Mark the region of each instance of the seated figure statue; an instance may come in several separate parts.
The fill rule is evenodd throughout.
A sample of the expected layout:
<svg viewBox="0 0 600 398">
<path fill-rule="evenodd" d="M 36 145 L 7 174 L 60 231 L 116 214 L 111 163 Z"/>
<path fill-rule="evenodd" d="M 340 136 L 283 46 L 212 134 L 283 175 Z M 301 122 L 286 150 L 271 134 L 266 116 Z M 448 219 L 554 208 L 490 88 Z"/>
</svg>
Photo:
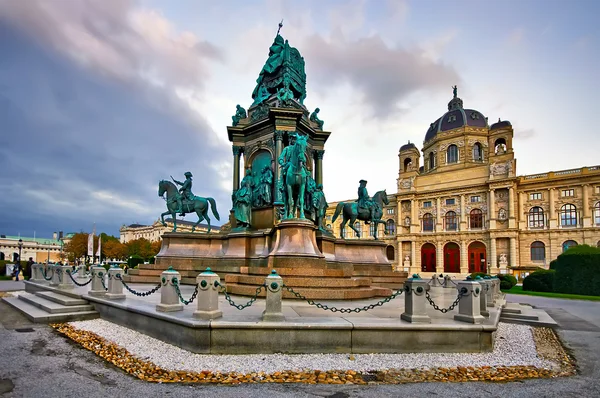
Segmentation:
<svg viewBox="0 0 600 398">
<path fill-rule="evenodd" d="M 232 126 L 236 126 L 238 125 L 240 120 L 245 119 L 247 116 L 246 110 L 238 104 L 237 106 L 236 104 L 236 112 L 234 116 L 232 116 Z"/>
<path fill-rule="evenodd" d="M 319 129 L 322 130 L 323 130 L 324 121 L 318 118 L 318 114 L 320 111 L 319 107 L 318 109 L 317 107 L 314 112 L 311 114 L 309 120 L 317 124 Z"/>
</svg>

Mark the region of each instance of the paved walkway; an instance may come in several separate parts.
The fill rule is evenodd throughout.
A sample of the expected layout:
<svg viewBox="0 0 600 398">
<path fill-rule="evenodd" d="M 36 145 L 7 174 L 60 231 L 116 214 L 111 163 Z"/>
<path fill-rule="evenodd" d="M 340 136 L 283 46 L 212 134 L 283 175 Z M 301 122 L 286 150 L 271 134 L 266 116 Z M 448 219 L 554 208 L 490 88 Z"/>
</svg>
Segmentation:
<svg viewBox="0 0 600 398">
<path fill-rule="evenodd" d="M 25 288 L 23 281 L 11 281 L 13 280 L 7 281 L 3 280 L 1 281 L 0 282 L 0 292 L 5 291 L 15 291 L 24 290 Z"/>
</svg>

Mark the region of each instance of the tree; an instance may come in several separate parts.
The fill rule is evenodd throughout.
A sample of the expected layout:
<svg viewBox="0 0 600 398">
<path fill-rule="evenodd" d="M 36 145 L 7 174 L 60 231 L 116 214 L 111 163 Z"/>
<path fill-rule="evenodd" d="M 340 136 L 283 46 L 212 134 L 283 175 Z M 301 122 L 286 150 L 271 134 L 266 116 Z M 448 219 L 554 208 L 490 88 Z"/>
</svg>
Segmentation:
<svg viewBox="0 0 600 398">
<path fill-rule="evenodd" d="M 126 243 L 127 251 L 128 256 L 138 255 L 143 258 L 147 259 L 153 255 L 152 246 L 151 242 L 144 238 L 138 238 L 140 239 L 132 240 Z"/>
<path fill-rule="evenodd" d="M 69 261 L 75 261 L 75 259 L 81 258 L 87 254 L 87 250 L 88 234 L 82 232 L 80 233 L 76 233 L 69 242 L 65 245 L 64 250 L 67 254 Z"/>
<path fill-rule="evenodd" d="M 110 259 L 123 260 L 127 258 L 127 250 L 126 246 L 116 239 L 109 239 L 104 243 L 103 241 L 102 252 L 106 259 Z"/>
<path fill-rule="evenodd" d="M 157 240 L 159 241 L 152 242 L 151 245 L 152 256 L 156 256 L 160 251 L 162 244 L 162 240 Z"/>
</svg>

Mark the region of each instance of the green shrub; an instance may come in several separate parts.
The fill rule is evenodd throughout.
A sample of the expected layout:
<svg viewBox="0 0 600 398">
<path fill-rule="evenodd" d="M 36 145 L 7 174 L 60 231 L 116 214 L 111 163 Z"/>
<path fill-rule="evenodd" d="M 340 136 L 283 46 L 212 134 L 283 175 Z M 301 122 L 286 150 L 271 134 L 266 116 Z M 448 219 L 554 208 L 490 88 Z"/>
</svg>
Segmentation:
<svg viewBox="0 0 600 398">
<path fill-rule="evenodd" d="M 556 263 L 552 264 L 556 272 L 553 284 L 553 291 L 557 293 L 562 293 L 588 295 L 600 296 L 600 254 L 587 245 L 580 245 L 582 246 L 573 247 L 557 257 Z"/>
<path fill-rule="evenodd" d="M 153 256 L 149 258 L 149 264 L 155 264 L 155 256 Z"/>
<path fill-rule="evenodd" d="M 578 245 L 570 247 L 567 251 L 561 254 L 563 255 L 569 255 L 590 254 L 600 254 L 600 248 L 587 245 L 588 244 L 581 244 L 583 245 Z"/>
<path fill-rule="evenodd" d="M 138 265 L 144 263 L 144 258 L 138 255 L 132 255 L 127 261 L 128 267 L 131 268 L 137 268 Z"/>
<path fill-rule="evenodd" d="M 510 289 L 517 284 L 517 279 L 513 275 L 505 274 L 498 274 L 497 276 L 500 281 L 500 286 L 501 290 L 508 290 Z"/>
<path fill-rule="evenodd" d="M 553 292 L 553 287 L 554 279 L 556 271 L 552 270 L 539 269 L 526 277 L 523 281 L 523 291 Z"/>
<path fill-rule="evenodd" d="M 470 274 L 470 276 L 474 281 L 478 275 L 479 276 L 482 278 L 484 278 L 486 276 L 492 276 L 489 274 L 487 274 L 483 272 L 477 272 Z"/>
</svg>

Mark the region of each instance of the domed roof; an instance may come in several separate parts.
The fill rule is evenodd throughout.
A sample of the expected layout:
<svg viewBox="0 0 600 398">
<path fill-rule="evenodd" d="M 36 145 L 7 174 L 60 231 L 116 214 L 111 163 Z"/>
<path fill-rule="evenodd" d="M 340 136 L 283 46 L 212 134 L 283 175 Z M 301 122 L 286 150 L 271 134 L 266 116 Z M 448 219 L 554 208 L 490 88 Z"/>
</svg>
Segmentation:
<svg viewBox="0 0 600 398">
<path fill-rule="evenodd" d="M 400 147 L 400 151 L 403 151 L 414 148 L 416 149 L 416 147 L 414 143 L 412 143 L 409 141 L 408 143 L 403 145 Z"/>
<path fill-rule="evenodd" d="M 508 121 L 501 121 L 499 117 L 498 122 L 497 122 L 491 125 L 490 129 L 492 130 L 497 129 L 504 127 L 508 127 L 512 126 L 510 122 Z"/>
<path fill-rule="evenodd" d="M 438 133 L 466 126 L 479 127 L 488 127 L 487 120 L 483 114 L 476 110 L 463 108 L 463 101 L 459 98 L 455 96 L 448 104 L 448 112 L 431 124 L 426 133 L 425 142 L 429 141 L 436 137 Z"/>
</svg>

